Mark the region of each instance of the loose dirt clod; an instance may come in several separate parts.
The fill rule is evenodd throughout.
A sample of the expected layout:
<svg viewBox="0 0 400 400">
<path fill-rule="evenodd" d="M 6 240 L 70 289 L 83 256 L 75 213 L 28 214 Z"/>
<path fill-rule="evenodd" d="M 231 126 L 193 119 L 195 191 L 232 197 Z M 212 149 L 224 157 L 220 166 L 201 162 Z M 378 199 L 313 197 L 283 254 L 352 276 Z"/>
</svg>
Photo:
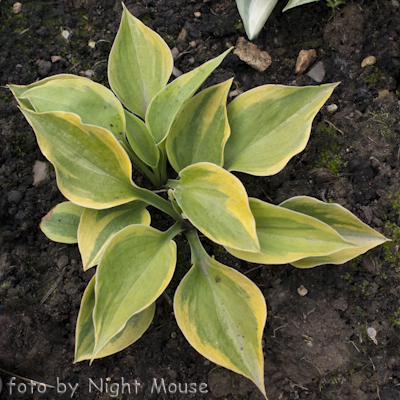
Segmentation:
<svg viewBox="0 0 400 400">
<path fill-rule="evenodd" d="M 262 51 L 254 44 L 249 42 L 243 37 L 239 37 L 236 43 L 235 49 L 233 53 L 239 57 L 240 59 L 259 71 L 263 72 L 271 65 L 272 61 L 271 57 L 266 51 Z"/>
</svg>

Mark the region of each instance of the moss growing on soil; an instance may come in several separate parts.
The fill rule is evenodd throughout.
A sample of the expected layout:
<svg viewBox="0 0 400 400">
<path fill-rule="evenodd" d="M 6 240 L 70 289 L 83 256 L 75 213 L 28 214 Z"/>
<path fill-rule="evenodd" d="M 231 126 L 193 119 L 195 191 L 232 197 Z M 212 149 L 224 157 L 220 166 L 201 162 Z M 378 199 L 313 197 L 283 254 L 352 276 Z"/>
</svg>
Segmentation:
<svg viewBox="0 0 400 400">
<path fill-rule="evenodd" d="M 334 129 L 330 126 L 322 123 L 317 126 L 317 138 L 324 139 L 321 142 L 322 146 L 319 146 L 317 151 L 318 153 L 318 160 L 316 163 L 316 167 L 319 168 L 324 167 L 330 169 L 334 174 L 338 174 L 342 169 L 346 167 L 347 162 L 342 159 L 344 154 L 343 147 L 338 142 L 338 136 Z"/>
<path fill-rule="evenodd" d="M 390 323 L 393 327 L 400 327 L 400 307 L 395 314 L 387 316 Z"/>
</svg>

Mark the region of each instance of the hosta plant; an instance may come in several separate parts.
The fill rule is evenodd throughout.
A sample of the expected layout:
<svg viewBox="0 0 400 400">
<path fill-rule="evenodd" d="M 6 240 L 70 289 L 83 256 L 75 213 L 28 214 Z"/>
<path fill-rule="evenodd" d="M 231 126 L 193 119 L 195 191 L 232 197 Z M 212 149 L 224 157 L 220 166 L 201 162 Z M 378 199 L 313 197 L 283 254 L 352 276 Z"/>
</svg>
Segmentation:
<svg viewBox="0 0 400 400">
<path fill-rule="evenodd" d="M 279 0 L 236 0 L 237 6 L 245 28 L 246 33 L 250 40 L 256 39 L 271 13 Z M 320 0 L 289 0 L 283 11 L 284 12 L 292 8 L 305 4 Z M 342 4 L 346 4 L 344 0 L 327 0 L 327 4 L 333 10 Z"/>
<path fill-rule="evenodd" d="M 192 265 L 177 288 L 174 299 L 174 311 L 178 325 L 189 342 L 199 353 L 216 363 L 251 379 L 264 394 L 262 338 L 267 312 L 264 297 L 256 285 L 239 272 L 220 263 L 206 253 L 199 239 L 199 232 L 240 259 L 263 264 L 291 264 L 302 269 L 324 264 L 341 264 L 384 242 L 386 238 L 363 223 L 343 207 L 307 197 L 294 197 L 277 206 L 248 196 L 242 182 L 231 172 L 238 171 L 257 176 L 269 176 L 277 173 L 307 144 L 313 118 L 335 88 L 336 84 L 307 87 L 268 85 L 252 89 L 226 104 L 232 78 L 195 94 L 204 81 L 222 61 L 229 51 L 168 83 L 173 66 L 170 50 L 160 36 L 148 28 L 124 9 L 121 24 L 110 54 L 108 72 L 111 90 L 86 78 L 70 75 L 56 75 L 26 86 L 10 86 L 25 116 L 35 132 L 41 151 L 54 166 L 60 191 L 69 200 L 56 206 L 42 220 L 41 229 L 52 240 L 64 243 L 78 243 L 84 270 L 98 267 L 83 295 L 76 330 L 75 361 L 93 360 L 116 353 L 136 341 L 146 330 L 153 319 L 156 301 L 170 282 L 176 265 L 177 251 L 174 237 L 182 233 L 188 240 L 192 255 Z M 150 226 L 149 204 L 176 220 L 164 233 Z M 157 187 L 165 186 L 164 196 L 135 184 L 132 179 L 132 167 L 137 168 Z"/>
</svg>

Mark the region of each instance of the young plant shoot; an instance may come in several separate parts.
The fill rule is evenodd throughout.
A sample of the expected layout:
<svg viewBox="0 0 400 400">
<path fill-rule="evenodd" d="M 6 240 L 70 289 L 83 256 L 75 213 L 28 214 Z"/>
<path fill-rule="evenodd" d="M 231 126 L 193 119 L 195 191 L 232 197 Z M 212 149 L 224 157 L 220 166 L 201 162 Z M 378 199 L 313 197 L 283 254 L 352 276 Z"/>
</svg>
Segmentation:
<svg viewBox="0 0 400 400">
<path fill-rule="evenodd" d="M 262 264 L 291 264 L 299 268 L 308 268 L 323 264 L 341 264 L 385 242 L 386 238 L 363 223 L 340 205 L 324 203 L 309 197 L 294 197 L 277 206 L 248 196 L 245 187 L 232 172 L 238 171 L 256 176 L 270 176 L 282 170 L 290 159 L 305 148 L 315 115 L 332 93 L 337 84 L 306 87 L 267 85 L 247 91 L 226 105 L 232 78 L 195 94 L 208 76 L 218 67 L 231 49 L 169 83 L 173 65 L 170 49 L 160 36 L 134 17 L 124 8 L 121 24 L 110 54 L 107 74 L 112 91 L 88 79 L 72 75 L 56 75 L 26 86 L 10 85 L 23 113 L 35 132 L 41 152 L 54 165 L 59 189 L 68 200 L 56 206 L 42 219 L 41 228 L 48 238 L 61 243 L 78 243 L 84 270 L 98 267 L 83 295 L 76 330 L 75 361 L 94 360 L 121 351 L 141 337 L 153 319 L 156 301 L 171 281 L 177 261 L 175 236 L 182 233 L 188 240 L 192 254 L 192 265 L 178 287 L 174 299 L 174 310 L 178 325 L 191 345 L 210 361 L 250 378 L 265 396 L 262 341 L 267 312 L 264 297 L 256 285 L 239 272 L 218 262 L 206 253 L 199 239 L 198 232 L 221 246 L 239 259 Z M 132 168 L 138 169 L 156 186 L 168 188 L 168 200 L 135 184 L 132 179 Z M 149 204 L 177 221 L 164 233 L 150 226 Z M 168 164 L 176 171 L 173 176 L 167 177 Z"/>
</svg>

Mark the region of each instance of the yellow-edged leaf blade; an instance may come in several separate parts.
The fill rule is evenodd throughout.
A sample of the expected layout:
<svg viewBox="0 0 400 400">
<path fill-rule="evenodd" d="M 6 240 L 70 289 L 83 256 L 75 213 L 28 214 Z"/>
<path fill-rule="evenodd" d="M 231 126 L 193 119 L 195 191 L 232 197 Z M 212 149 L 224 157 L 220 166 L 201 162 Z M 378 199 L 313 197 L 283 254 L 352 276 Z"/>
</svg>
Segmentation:
<svg viewBox="0 0 400 400">
<path fill-rule="evenodd" d="M 127 226 L 135 224 L 150 225 L 150 215 L 146 208 L 147 204 L 140 201 L 135 201 L 122 205 L 104 210 L 85 209 L 82 215 L 78 230 L 78 245 L 82 257 L 83 269 L 87 270 L 97 264 L 109 238 L 119 231 Z"/>
<path fill-rule="evenodd" d="M 95 290 L 96 301 L 93 314 L 96 345 L 93 354 L 93 358 L 108 343 L 110 339 L 120 332 L 131 317 L 148 307 L 160 296 L 172 278 L 176 262 L 176 245 L 174 241 L 170 240 L 168 234 L 159 231 L 151 227 L 142 225 L 130 225 L 120 231 L 111 238 L 101 257 L 97 271 Z"/>
<path fill-rule="evenodd" d="M 184 104 L 190 99 L 205 80 L 223 60 L 232 49 L 229 49 L 221 55 L 207 62 L 195 69 L 177 78 L 163 89 L 155 96 L 150 104 L 146 113 L 146 124 L 151 134 L 156 142 L 160 143 L 166 138 L 175 119 Z"/>
<path fill-rule="evenodd" d="M 123 140 L 123 136 L 125 132 L 125 119 L 123 107 L 119 101 L 110 90 L 99 84 L 86 79 L 77 78 L 75 79 L 55 79 L 34 87 L 24 92 L 19 98 L 29 100 L 36 112 L 41 113 L 51 111 L 62 111 L 76 114 L 80 116 L 82 123 L 94 125 L 102 127 L 108 130 L 119 140 Z"/>
<path fill-rule="evenodd" d="M 312 255 L 317 256 L 330 254 L 342 249 L 358 247 L 353 244 L 348 242 L 344 239 L 332 228 L 326 224 L 312 217 L 281 207 L 270 204 L 250 197 L 249 201 L 251 210 L 255 218 L 257 234 L 260 242 L 260 253 L 255 253 L 245 252 L 225 247 L 229 252 L 238 258 L 255 263 L 270 264 L 283 264 L 295 261 Z"/>
<path fill-rule="evenodd" d="M 258 252 L 259 245 L 255 227 L 255 221 L 250 209 L 246 191 L 239 179 L 222 168 L 214 164 L 204 162 L 189 166 L 179 172 L 180 181 L 168 181 L 166 185 L 174 188 L 174 196 L 178 204 L 193 225 L 209 238 L 219 244 L 241 250 Z"/>
<path fill-rule="evenodd" d="M 338 204 L 325 203 L 319 200 L 305 196 L 299 196 L 287 200 L 280 204 L 280 207 L 287 208 L 313 217 L 327 224 L 337 231 L 343 238 L 358 247 L 341 250 L 330 255 L 322 257 L 310 257 L 291 263 L 295 266 L 301 268 L 309 268 L 324 264 L 342 264 L 350 260 L 387 241 L 388 239 L 364 223 L 348 210 Z"/>
<path fill-rule="evenodd" d="M 81 307 L 78 315 L 75 340 L 75 363 L 80 361 L 92 359 L 95 342 L 93 319 L 93 310 L 95 303 L 95 275 L 91 280 L 84 293 L 81 303 Z M 131 317 L 127 322 L 123 330 L 113 337 L 97 354 L 95 358 L 102 358 L 116 353 L 124 349 L 132 344 L 140 338 L 149 326 L 154 316 L 155 308 L 155 303 L 152 303 L 149 307 Z"/>
<path fill-rule="evenodd" d="M 245 376 L 253 381 L 265 396 L 263 373 L 263 357 L 261 341 L 267 313 L 264 297 L 255 284 L 237 271 L 222 264 L 211 258 L 204 253 L 194 259 L 194 265 L 181 282 L 176 292 L 174 300 L 174 311 L 178 325 L 189 342 L 198 352 L 215 363 Z"/>
<path fill-rule="evenodd" d="M 185 104 L 171 129 L 166 141 L 166 147 L 168 158 L 173 168 L 178 172 L 188 166 L 194 164 L 201 162 L 210 162 L 223 167 L 223 153 L 225 144 L 228 139 L 230 132 L 226 110 L 226 99 L 233 78 L 222 83 L 206 89 L 196 95 Z"/>
<path fill-rule="evenodd" d="M 51 240 L 57 242 L 71 244 L 78 242 L 77 233 L 81 216 L 85 208 L 67 201 L 68 202 L 63 202 L 52 208 L 42 219 L 40 224 L 40 228 L 45 235 Z"/>
<path fill-rule="evenodd" d="M 111 132 L 103 128 L 91 125 L 83 125 L 78 115 L 64 112 L 50 112 L 38 114 L 25 108 L 21 110 L 35 131 L 39 146 L 43 154 L 55 167 L 58 187 L 65 197 L 76 204 L 89 208 L 102 209 L 109 208 L 138 199 L 140 189 L 131 180 L 131 164 L 127 155 Z"/>
<path fill-rule="evenodd" d="M 313 120 L 318 111 L 329 97 L 337 84 L 327 84 L 327 85 L 303 87 L 293 87 L 278 85 L 265 85 L 246 92 L 234 99 L 228 106 L 228 117 L 231 130 L 231 134 L 225 146 L 225 168 L 230 171 L 239 171 L 259 176 L 273 175 L 283 169 L 290 159 L 304 149 L 308 141 Z"/>
<path fill-rule="evenodd" d="M 173 59 L 169 48 L 162 38 L 130 13 L 124 6 L 121 24 L 110 53 L 108 68 L 108 76 L 111 87 L 123 104 L 131 111 L 144 119 L 147 108 L 153 98 L 167 83 L 173 69 Z"/>
</svg>

